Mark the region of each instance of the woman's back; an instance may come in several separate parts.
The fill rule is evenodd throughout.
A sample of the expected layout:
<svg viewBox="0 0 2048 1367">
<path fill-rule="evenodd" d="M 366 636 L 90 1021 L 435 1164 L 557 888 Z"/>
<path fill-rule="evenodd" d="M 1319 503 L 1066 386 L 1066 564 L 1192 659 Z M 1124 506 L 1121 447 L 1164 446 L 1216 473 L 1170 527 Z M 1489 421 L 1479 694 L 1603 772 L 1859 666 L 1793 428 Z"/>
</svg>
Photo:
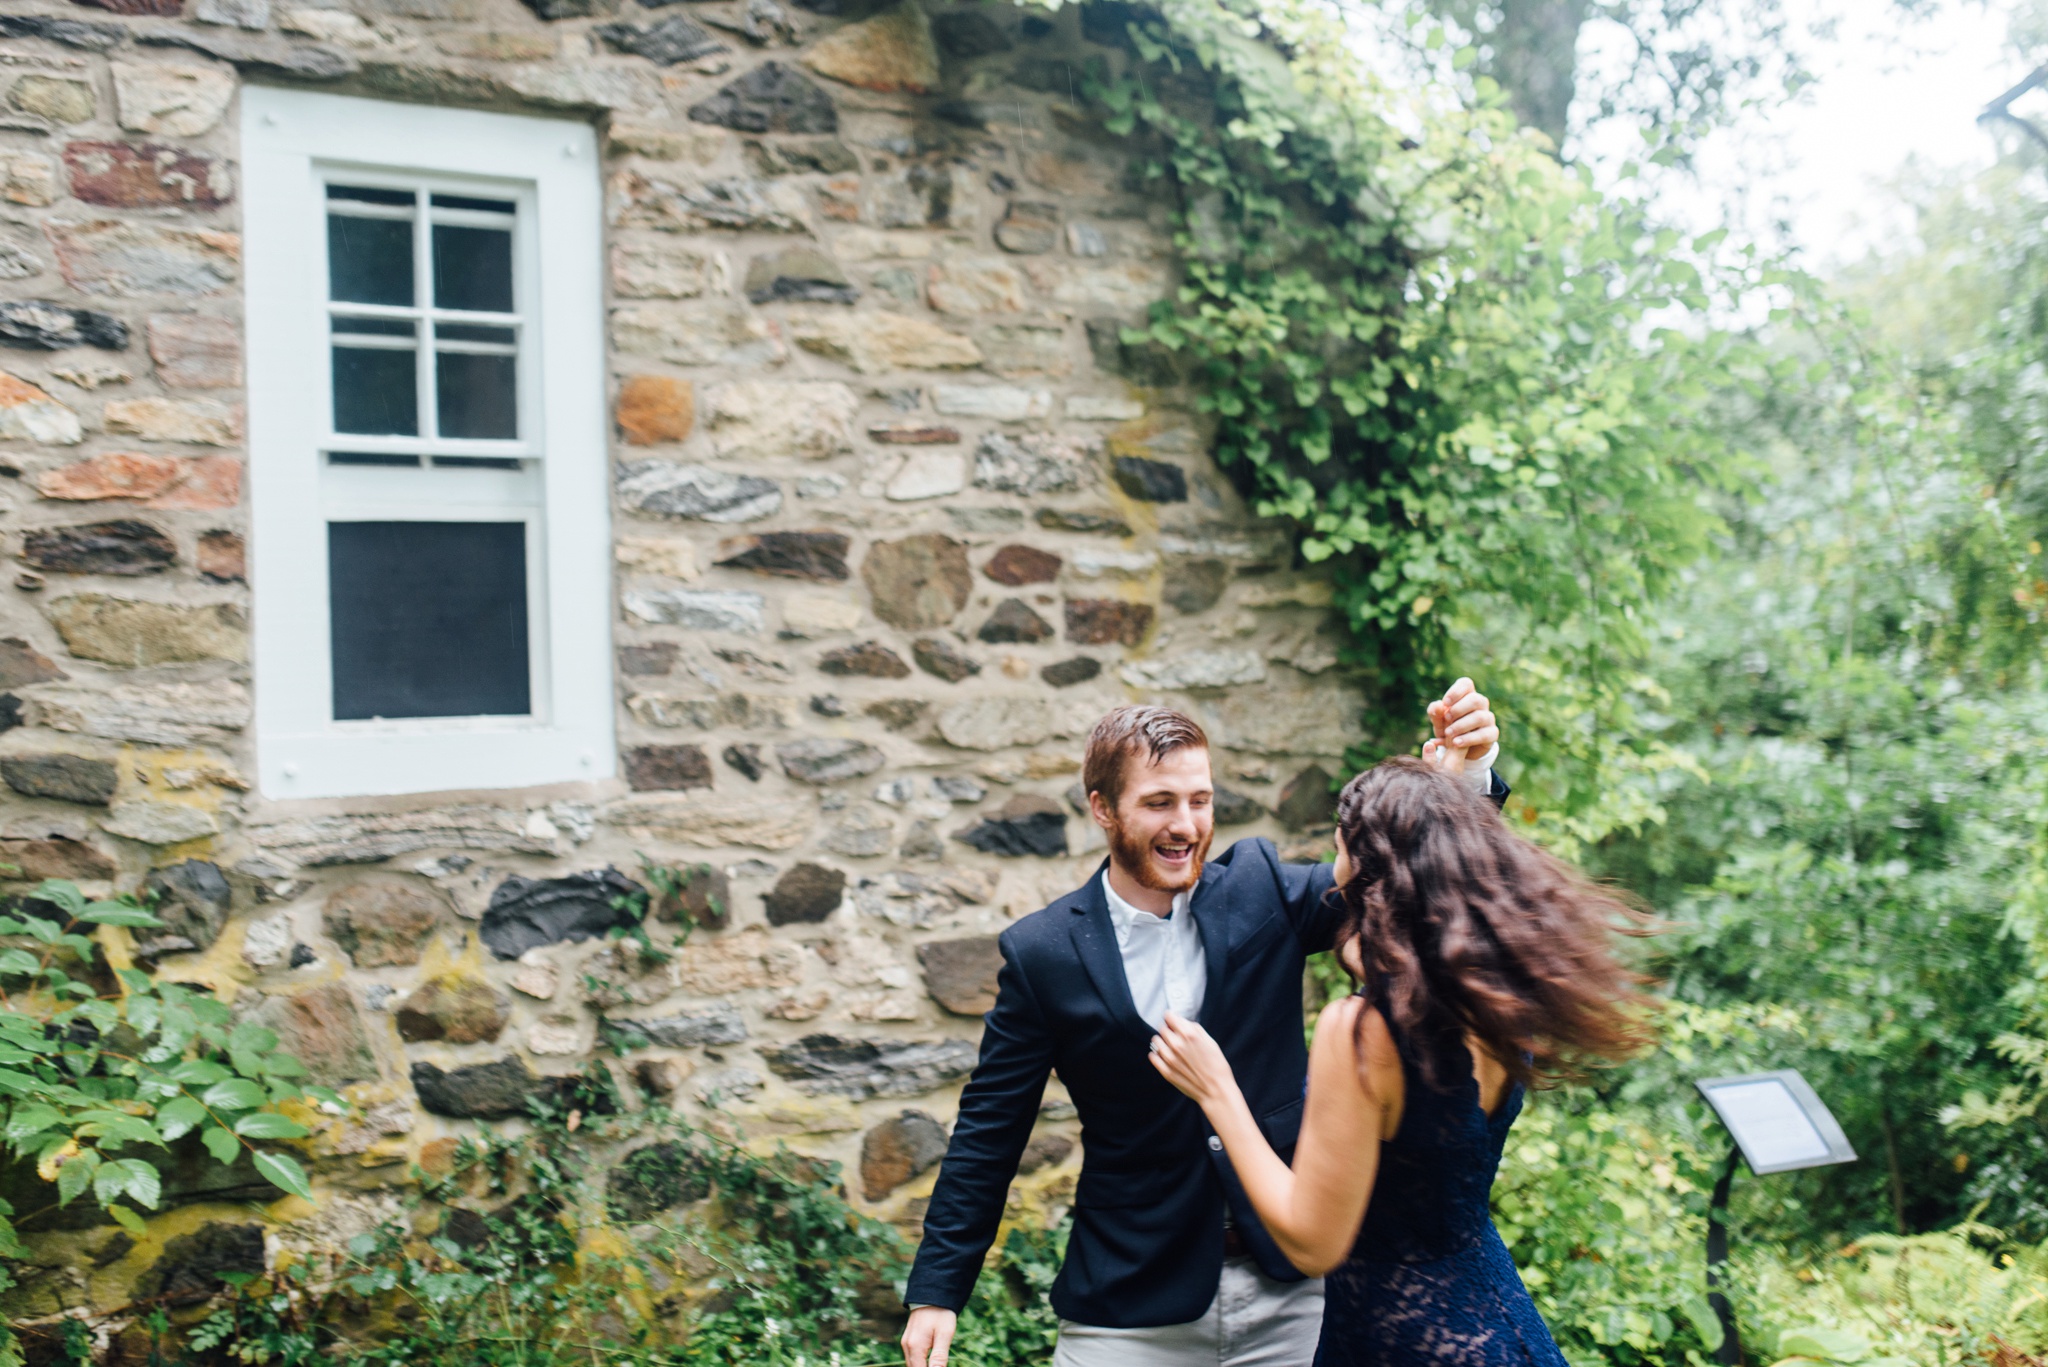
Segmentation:
<svg viewBox="0 0 2048 1367">
<path fill-rule="evenodd" d="M 1398 1130 L 1381 1144 L 1378 1176 L 1351 1257 L 1325 1277 L 1326 1311 L 1318 1367 L 1406 1367 L 1424 1362 L 1489 1367 L 1528 1363 L 1563 1367 L 1563 1358 L 1544 1327 L 1490 1219 L 1489 1197 L 1506 1137 L 1524 1101 L 1521 1085 L 1509 1082 L 1490 1116 L 1483 1107 L 1472 1055 L 1461 1034 L 1453 1032 L 1418 1043 L 1395 1032 L 1405 1093 Z M 1425 1072 L 1424 1049 L 1433 1067 Z"/>
</svg>

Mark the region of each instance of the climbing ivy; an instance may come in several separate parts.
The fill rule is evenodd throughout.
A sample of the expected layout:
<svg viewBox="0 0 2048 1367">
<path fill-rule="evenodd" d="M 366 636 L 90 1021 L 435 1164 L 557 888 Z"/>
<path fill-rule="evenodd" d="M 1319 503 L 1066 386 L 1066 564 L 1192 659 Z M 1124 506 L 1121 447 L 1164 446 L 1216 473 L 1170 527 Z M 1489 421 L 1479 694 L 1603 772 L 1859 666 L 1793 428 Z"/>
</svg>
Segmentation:
<svg viewBox="0 0 2048 1367">
<path fill-rule="evenodd" d="M 1127 54 L 1095 66 L 1084 90 L 1110 129 L 1143 149 L 1143 174 L 1171 203 L 1184 283 L 1122 342 L 1169 352 L 1214 421 L 1217 458 L 1263 514 L 1292 522 L 1304 561 L 1328 564 L 1366 693 L 1367 739 L 1353 763 L 1411 744 L 1420 704 L 1460 672 L 1482 677 L 1511 720 L 1525 816 L 1569 844 L 1656 814 L 1652 774 L 1678 761 L 1634 724 L 1655 691 L 1640 669 L 1659 596 L 1701 554 L 1718 524 L 1704 496 L 1744 477 L 1747 464 L 1707 418 L 1716 396 L 1763 373 L 1745 339 L 1710 325 L 1711 311 L 1775 281 L 1746 256 L 1715 265 L 1719 236 L 1692 241 L 1651 229 L 1627 200 L 1603 195 L 1516 124 L 1485 77 L 1471 108 L 1447 105 L 1439 92 L 1401 97 L 1373 79 L 1328 8 L 1298 0 L 1161 0 L 1156 11 L 1125 6 Z"/>
</svg>

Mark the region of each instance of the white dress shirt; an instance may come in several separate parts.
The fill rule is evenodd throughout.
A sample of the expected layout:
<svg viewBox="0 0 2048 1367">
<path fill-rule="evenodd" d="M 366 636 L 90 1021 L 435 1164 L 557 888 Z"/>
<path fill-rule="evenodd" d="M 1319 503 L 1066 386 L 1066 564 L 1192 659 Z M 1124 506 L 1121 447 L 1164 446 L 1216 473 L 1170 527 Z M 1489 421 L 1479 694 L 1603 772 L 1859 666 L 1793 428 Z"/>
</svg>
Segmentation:
<svg viewBox="0 0 2048 1367">
<path fill-rule="evenodd" d="M 1161 917 L 1134 907 L 1116 894 L 1106 868 L 1102 875 L 1103 888 L 1120 949 L 1127 980 L 1138 1015 L 1155 1030 L 1161 1029 L 1168 1010 L 1187 1020 L 1196 1019 L 1206 995 L 1206 965 L 1201 934 L 1189 910 L 1190 891 L 1175 894 L 1169 915 Z"/>
</svg>

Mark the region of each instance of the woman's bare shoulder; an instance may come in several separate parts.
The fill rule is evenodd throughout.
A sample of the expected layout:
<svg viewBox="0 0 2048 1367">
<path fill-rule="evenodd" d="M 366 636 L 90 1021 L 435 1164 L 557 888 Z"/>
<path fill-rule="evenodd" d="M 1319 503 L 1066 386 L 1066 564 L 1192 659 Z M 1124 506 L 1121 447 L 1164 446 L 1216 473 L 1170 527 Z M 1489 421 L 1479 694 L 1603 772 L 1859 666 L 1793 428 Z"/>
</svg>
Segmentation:
<svg viewBox="0 0 2048 1367">
<path fill-rule="evenodd" d="M 1364 1060 L 1368 1068 L 1379 1070 L 1391 1066 L 1398 1070 L 1399 1056 L 1386 1021 L 1378 1009 L 1359 996 L 1347 996 L 1325 1006 L 1318 1017 L 1312 1049 L 1314 1055 L 1331 1054 L 1356 1066 L 1362 1046 Z"/>
</svg>

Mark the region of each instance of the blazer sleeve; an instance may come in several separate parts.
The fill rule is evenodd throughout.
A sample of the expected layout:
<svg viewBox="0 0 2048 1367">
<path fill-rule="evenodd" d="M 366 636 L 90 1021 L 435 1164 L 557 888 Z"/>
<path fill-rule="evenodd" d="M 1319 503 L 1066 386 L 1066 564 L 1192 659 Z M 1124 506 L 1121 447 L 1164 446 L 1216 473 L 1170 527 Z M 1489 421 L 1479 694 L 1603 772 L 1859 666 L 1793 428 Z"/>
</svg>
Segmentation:
<svg viewBox="0 0 2048 1367">
<path fill-rule="evenodd" d="M 1035 1123 L 1054 1055 L 1051 1032 L 1018 962 L 1008 933 L 999 942 L 1003 958 L 995 1005 L 987 1015 L 977 1065 L 962 1093 L 957 1119 L 923 1223 L 923 1234 L 904 1294 L 905 1303 L 960 1310 L 967 1302 L 999 1225 L 1017 1166 Z"/>
<path fill-rule="evenodd" d="M 1287 916 L 1308 953 L 1323 952 L 1333 947 L 1342 914 L 1338 899 L 1331 894 L 1334 888 L 1334 864 L 1328 863 L 1307 865 L 1279 863 L 1276 856 L 1276 866 Z M 1496 769 L 1491 771 L 1487 798 L 1500 808 L 1512 791 Z"/>
</svg>

